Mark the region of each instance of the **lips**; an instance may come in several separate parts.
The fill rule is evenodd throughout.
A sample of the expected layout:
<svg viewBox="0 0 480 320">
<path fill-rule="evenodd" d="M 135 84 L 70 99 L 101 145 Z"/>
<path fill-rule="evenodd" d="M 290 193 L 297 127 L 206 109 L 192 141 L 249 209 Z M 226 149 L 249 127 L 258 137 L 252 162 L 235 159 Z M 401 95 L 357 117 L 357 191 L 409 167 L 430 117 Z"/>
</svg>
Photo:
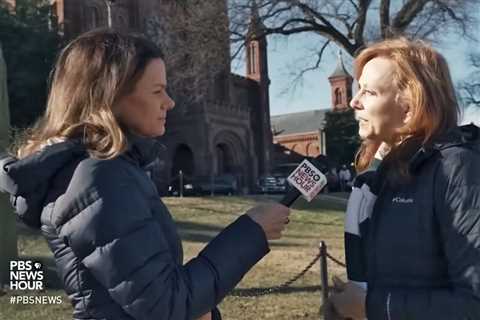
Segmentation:
<svg viewBox="0 0 480 320">
<path fill-rule="evenodd" d="M 355 120 L 358 121 L 362 120 L 365 121 L 365 119 L 363 119 L 363 118 L 359 116 L 358 112 L 355 112 L 354 117 L 355 115 Z"/>
</svg>

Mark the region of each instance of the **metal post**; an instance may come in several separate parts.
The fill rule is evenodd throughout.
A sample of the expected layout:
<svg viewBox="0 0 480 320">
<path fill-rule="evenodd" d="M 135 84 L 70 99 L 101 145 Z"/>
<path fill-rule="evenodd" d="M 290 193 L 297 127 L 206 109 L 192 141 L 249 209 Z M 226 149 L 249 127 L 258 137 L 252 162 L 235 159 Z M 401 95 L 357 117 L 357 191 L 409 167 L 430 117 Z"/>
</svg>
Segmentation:
<svg viewBox="0 0 480 320">
<path fill-rule="evenodd" d="M 114 6 L 114 0 L 105 0 L 105 2 L 107 9 L 107 24 L 108 28 L 111 28 L 112 26 L 112 12 L 111 8 L 113 4 Z"/>
<path fill-rule="evenodd" d="M 15 214 L 14 214 L 9 200 L 9 196 L 5 193 L 0 193 L 0 292 L 3 285 L 9 283 L 9 265 L 11 260 L 16 260 L 18 255 L 17 246 L 17 238 Z M 7 86 L 7 70 L 5 61 L 3 57 L 3 53 L 1 43 L 0 44 L 0 153 L 4 151 L 9 144 L 10 124 L 10 116 Z"/>
<path fill-rule="evenodd" d="M 213 172 L 212 172 L 210 180 L 210 196 L 214 196 L 214 177 Z"/>
<path fill-rule="evenodd" d="M 179 170 L 179 195 L 182 199 L 183 195 L 183 188 L 184 184 L 183 179 L 183 171 L 181 170 Z"/>
<path fill-rule="evenodd" d="M 328 299 L 329 293 L 328 280 L 327 259 L 327 247 L 324 241 L 321 241 L 320 246 L 320 271 L 321 278 L 322 296 L 322 301 L 321 305 L 325 303 Z"/>
</svg>

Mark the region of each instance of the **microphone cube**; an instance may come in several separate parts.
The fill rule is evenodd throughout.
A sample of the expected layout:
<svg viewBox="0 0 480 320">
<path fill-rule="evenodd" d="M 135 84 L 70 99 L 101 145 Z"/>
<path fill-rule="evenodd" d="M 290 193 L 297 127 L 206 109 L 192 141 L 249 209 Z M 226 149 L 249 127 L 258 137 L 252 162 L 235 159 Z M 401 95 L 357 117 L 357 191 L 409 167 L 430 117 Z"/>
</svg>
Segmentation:
<svg viewBox="0 0 480 320">
<path fill-rule="evenodd" d="M 312 163 L 305 159 L 289 176 L 287 179 L 290 184 L 300 191 L 303 196 L 306 200 L 310 202 L 321 190 L 327 183 L 327 179 L 325 175 Z"/>
</svg>

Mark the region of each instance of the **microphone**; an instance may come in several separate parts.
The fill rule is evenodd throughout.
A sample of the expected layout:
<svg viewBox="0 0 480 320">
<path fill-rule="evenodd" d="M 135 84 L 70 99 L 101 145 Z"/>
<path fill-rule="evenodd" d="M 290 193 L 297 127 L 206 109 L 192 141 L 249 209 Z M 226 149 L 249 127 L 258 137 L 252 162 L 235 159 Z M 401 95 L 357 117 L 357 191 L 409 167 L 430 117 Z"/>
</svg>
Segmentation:
<svg viewBox="0 0 480 320">
<path fill-rule="evenodd" d="M 320 156 L 310 161 L 305 158 L 296 169 L 288 176 L 287 180 L 293 187 L 284 196 L 279 203 L 289 207 L 302 195 L 309 202 L 316 196 L 327 183 L 327 179 L 323 173 L 318 169 L 321 167 L 319 162 Z"/>
</svg>

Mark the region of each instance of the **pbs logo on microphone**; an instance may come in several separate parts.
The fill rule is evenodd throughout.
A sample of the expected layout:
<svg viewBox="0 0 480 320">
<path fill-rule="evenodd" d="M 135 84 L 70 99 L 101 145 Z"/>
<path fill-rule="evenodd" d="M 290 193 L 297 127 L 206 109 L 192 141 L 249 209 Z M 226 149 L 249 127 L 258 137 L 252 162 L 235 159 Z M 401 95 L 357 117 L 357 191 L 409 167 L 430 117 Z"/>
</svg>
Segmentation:
<svg viewBox="0 0 480 320">
<path fill-rule="evenodd" d="M 321 190 L 327 183 L 327 179 L 323 173 L 320 170 L 307 160 L 305 159 L 290 175 L 287 179 L 289 183 L 293 185 L 297 190 L 301 192 L 304 197 L 307 201 L 311 201 Z"/>
</svg>

